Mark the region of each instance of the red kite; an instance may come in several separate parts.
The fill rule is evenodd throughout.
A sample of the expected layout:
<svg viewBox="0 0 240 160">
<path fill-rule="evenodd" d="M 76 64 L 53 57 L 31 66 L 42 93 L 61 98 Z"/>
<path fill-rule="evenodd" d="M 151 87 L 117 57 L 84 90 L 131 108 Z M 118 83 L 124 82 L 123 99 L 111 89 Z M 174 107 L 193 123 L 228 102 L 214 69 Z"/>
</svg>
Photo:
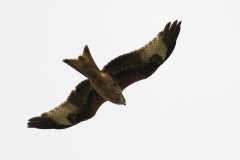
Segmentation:
<svg viewBox="0 0 240 160">
<path fill-rule="evenodd" d="M 112 60 L 101 70 L 99 70 L 90 53 L 88 46 L 85 46 L 82 54 L 76 59 L 68 59 L 62 60 L 66 63 L 88 78 L 77 85 L 75 89 L 70 94 L 66 101 L 61 104 L 57 107 L 49 111 L 44 113 L 40 116 L 29 119 L 28 126 L 29 128 L 50 129 L 62 129 L 70 127 L 93 117 L 99 108 L 106 100 L 116 104 L 121 104 L 125 105 L 126 103 L 125 99 L 122 93 L 123 90 L 130 85 L 140 80 L 145 79 L 152 75 L 158 68 L 161 65 L 168 59 L 175 47 L 176 43 L 181 27 L 181 22 L 175 21 L 172 23 L 167 23 L 163 31 L 162 31 L 151 41 L 141 48 L 126 54 L 124 54 Z"/>
</svg>

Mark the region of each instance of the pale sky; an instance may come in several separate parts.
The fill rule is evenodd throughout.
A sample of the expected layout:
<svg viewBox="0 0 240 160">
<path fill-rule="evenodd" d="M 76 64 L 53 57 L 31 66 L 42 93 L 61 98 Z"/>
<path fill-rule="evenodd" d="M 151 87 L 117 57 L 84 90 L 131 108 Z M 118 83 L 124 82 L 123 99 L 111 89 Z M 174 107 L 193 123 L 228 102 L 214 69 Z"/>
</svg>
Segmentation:
<svg viewBox="0 0 240 160">
<path fill-rule="evenodd" d="M 239 61 L 240 13 L 238 0 L 213 1 L 169 0 L 80 0 L 57 1 L 41 0 L 1 0 L 0 5 L 0 49 L 1 95 L 0 119 L 1 137 L 0 135 L 1 150 L 0 159 L 19 160 L 45 159 L 58 160 L 82 160 L 161 160 L 240 160 L 240 65 Z M 113 104 L 109 102 L 104 103 L 93 118 L 68 129 L 60 130 L 27 129 L 27 120 L 52 109 L 65 101 L 68 96 L 78 83 L 86 78 L 61 61 L 66 58 L 75 58 L 82 53 L 84 45 L 88 45 L 97 65 L 101 68 L 115 57 L 139 48 L 154 38 L 164 27 L 166 23 L 175 20 L 182 20 L 181 30 L 175 49 L 169 59 L 149 78 L 134 84 L 123 91 L 127 105 L 123 106 Z"/>
</svg>

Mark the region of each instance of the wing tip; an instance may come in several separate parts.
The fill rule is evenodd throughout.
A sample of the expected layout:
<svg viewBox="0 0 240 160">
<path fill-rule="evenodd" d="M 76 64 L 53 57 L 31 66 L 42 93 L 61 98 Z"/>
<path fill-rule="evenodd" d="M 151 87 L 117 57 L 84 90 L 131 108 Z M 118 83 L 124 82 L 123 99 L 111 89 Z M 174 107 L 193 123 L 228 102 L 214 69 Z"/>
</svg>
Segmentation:
<svg viewBox="0 0 240 160">
<path fill-rule="evenodd" d="M 165 26 L 162 32 L 159 33 L 162 38 L 163 43 L 165 44 L 167 48 L 166 58 L 167 60 L 169 56 L 170 56 L 174 49 L 176 44 L 177 39 L 179 35 L 181 28 L 182 21 L 180 21 L 176 20 L 171 23 L 172 22 L 168 22 Z"/>
<path fill-rule="evenodd" d="M 70 127 L 71 127 L 71 125 L 67 125 L 59 124 L 56 122 L 51 118 L 50 117 L 38 116 L 39 117 L 34 117 L 29 119 L 27 124 L 27 128 L 31 128 L 44 129 L 64 129 Z"/>
<path fill-rule="evenodd" d="M 173 24 L 180 25 L 181 25 L 182 21 L 176 20 L 174 22 L 173 20 L 172 26 Z M 171 25 L 171 22 L 167 22 L 170 23 Z"/>
<path fill-rule="evenodd" d="M 177 39 L 178 36 L 180 32 L 181 26 L 182 21 L 175 20 L 173 23 L 169 22 L 165 25 L 164 30 L 162 32 L 163 38 L 162 36 L 163 41 L 166 45 L 167 46 L 172 46 L 172 44 L 174 44 Z"/>
</svg>

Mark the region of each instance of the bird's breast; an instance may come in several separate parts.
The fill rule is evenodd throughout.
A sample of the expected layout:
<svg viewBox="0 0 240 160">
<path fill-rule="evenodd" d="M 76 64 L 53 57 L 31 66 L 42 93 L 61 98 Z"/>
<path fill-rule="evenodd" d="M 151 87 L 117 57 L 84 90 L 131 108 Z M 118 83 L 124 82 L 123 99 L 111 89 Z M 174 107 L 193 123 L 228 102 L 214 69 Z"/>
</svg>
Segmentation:
<svg viewBox="0 0 240 160">
<path fill-rule="evenodd" d="M 100 75 L 94 75 L 90 80 L 90 82 L 95 90 L 97 91 L 99 95 L 103 97 L 105 99 L 113 103 L 117 103 L 117 101 L 122 94 L 122 90 L 121 89 L 117 83 L 112 77 L 105 73 L 101 73 Z"/>
</svg>

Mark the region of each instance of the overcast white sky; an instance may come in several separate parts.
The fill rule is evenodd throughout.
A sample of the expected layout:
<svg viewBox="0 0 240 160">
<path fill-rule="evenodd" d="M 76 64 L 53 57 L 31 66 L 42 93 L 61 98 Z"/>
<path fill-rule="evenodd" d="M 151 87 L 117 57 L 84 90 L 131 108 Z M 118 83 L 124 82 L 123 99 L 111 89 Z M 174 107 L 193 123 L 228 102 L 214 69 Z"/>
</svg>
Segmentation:
<svg viewBox="0 0 240 160">
<path fill-rule="evenodd" d="M 19 160 L 41 159 L 76 160 L 82 159 L 87 160 L 101 159 L 106 160 L 148 160 L 204 160 L 240 160 L 240 74 L 239 53 L 240 21 L 239 2 L 235 0 L 204 1 L 178 0 L 101 0 L 74 0 L 62 1 L 36 0 L 32 1 L 24 0 L 1 0 L 0 5 L 0 71 L 1 75 L 0 134 L 1 153 L 0 159 Z M 175 50 L 169 59 L 150 78 L 132 85 L 123 92 L 127 102 L 127 106 L 120 106 L 108 102 L 101 106 L 94 118 L 70 128 L 63 130 L 40 130 L 27 128 L 27 120 L 57 106 L 64 101 L 77 84 L 86 78 L 61 61 L 66 58 L 76 58 L 82 51 L 87 43 L 93 56 L 100 69 L 112 59 L 124 53 L 140 48 L 157 35 L 163 28 L 168 21 L 183 20 L 181 32 Z"/>
</svg>

